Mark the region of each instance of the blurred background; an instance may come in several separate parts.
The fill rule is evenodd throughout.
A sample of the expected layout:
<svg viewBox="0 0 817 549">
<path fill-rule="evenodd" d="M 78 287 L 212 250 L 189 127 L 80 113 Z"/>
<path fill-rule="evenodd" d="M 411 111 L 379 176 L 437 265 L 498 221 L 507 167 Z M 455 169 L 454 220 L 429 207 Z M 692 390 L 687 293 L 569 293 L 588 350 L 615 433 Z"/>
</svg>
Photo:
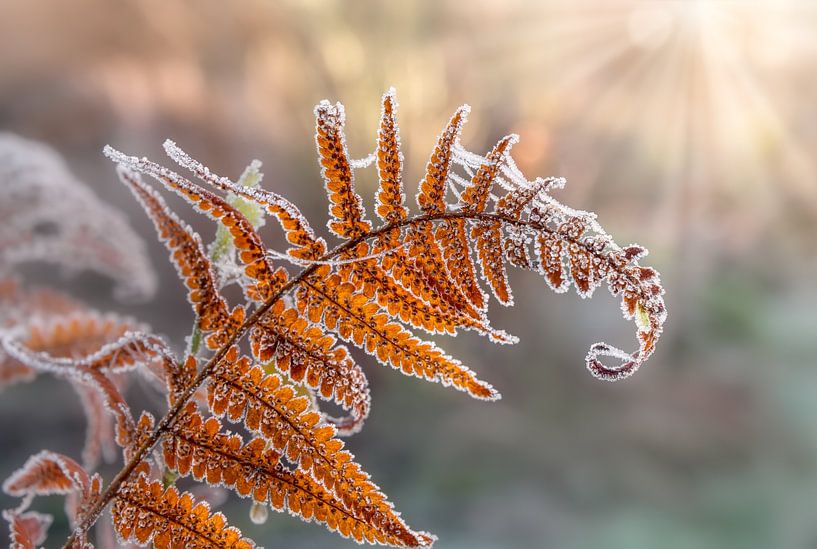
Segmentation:
<svg viewBox="0 0 817 549">
<path fill-rule="evenodd" d="M 590 301 L 552 293 L 536 273 L 511 273 L 518 306 L 505 310 L 493 303 L 492 323 L 521 337 L 521 344 L 498 348 L 471 334 L 438 341 L 501 391 L 503 400 L 489 404 L 395 373 L 359 356 L 372 382 L 373 412 L 363 431 L 347 444 L 413 526 L 439 534 L 439 548 L 817 548 L 817 366 L 813 357 L 817 325 L 817 32 L 817 4 L 807 1 L 436 1 L 432 2 L 322 1 L 48 1 L 0 0 L 0 129 L 48 143 L 64 155 L 72 171 L 103 200 L 125 211 L 133 227 L 146 240 L 159 276 L 159 294 L 148 303 L 124 305 L 111 300 L 111 281 L 88 273 L 54 279 L 50 269 L 35 264 L 23 270 L 30 283 L 51 282 L 102 309 L 123 311 L 149 323 L 181 350 L 193 320 L 181 287 L 146 218 L 100 153 L 104 144 L 166 163 L 160 144 L 169 137 L 223 175 L 235 178 L 253 157 L 264 161 L 265 186 L 289 197 L 321 228 L 327 214 L 313 141 L 313 105 L 324 98 L 345 103 L 350 153 L 359 159 L 373 150 L 382 91 L 396 86 L 409 196 L 413 196 L 434 141 L 453 110 L 465 101 L 474 108 L 462 140 L 467 149 L 483 152 L 509 131 L 521 135 L 513 156 L 527 176 L 564 175 L 569 185 L 556 196 L 568 205 L 597 212 L 601 223 L 621 244 L 637 241 L 652 251 L 645 263 L 660 270 L 667 291 L 668 321 L 656 354 L 639 374 L 617 385 L 595 381 L 582 366 L 586 348 L 597 340 L 633 346 L 633 326 L 621 319 L 617 301 L 601 290 Z M 4 477 L 42 447 L 77 456 L 85 425 L 75 394 L 62 383 L 45 377 L 0 394 L 0 476 Z M 353 544 L 317 527 L 274 512 L 263 527 L 249 523 L 247 503 L 233 498 L 222 507 L 232 522 L 265 547 L 348 547 Z M 169 201 L 209 241 L 215 227 L 180 202 Z M 370 211 L 377 177 L 371 169 L 358 174 L 357 185 Z M 55 545 L 68 530 L 57 499 L 45 501 L 58 516 L 49 538 Z M 274 241 L 278 237 L 272 224 L 263 230 Z"/>
</svg>

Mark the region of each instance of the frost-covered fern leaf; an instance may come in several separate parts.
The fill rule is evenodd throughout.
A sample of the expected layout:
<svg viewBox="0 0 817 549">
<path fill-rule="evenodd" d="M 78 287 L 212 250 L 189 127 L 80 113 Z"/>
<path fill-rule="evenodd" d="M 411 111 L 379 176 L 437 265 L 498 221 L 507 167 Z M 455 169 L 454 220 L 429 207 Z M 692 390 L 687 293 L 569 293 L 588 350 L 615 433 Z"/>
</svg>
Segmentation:
<svg viewBox="0 0 817 549">
<path fill-rule="evenodd" d="M 29 458 L 23 466 L 6 479 L 2 486 L 3 492 L 10 496 L 23 498 L 22 503 L 16 509 L 4 511 L 3 515 L 10 524 L 11 547 L 18 548 L 33 549 L 43 542 L 48 527 L 54 518 L 50 515 L 46 515 L 27 510 L 33 499 L 39 496 L 62 495 L 66 496 L 66 513 L 71 524 L 76 524 L 83 519 L 92 505 L 99 499 L 102 488 L 102 478 L 97 474 L 91 475 L 79 464 L 69 457 L 55 452 L 42 451 Z M 77 541 L 76 547 L 92 547 L 82 535 Z"/>
<path fill-rule="evenodd" d="M 237 306 L 231 313 L 225 300 L 219 293 L 214 275 L 211 268 L 211 263 L 205 252 L 199 235 L 195 233 L 169 209 L 164 201 L 155 190 L 144 184 L 138 174 L 123 168 L 119 170 L 119 178 L 132 192 L 153 222 L 160 238 L 171 253 L 171 258 L 179 274 L 188 288 L 188 297 L 197 315 L 198 328 L 207 336 L 207 345 L 214 349 L 220 347 L 244 320 L 245 312 L 243 307 Z"/>
<path fill-rule="evenodd" d="M 432 333 L 456 334 L 459 329 L 470 329 L 506 344 L 516 339 L 488 325 L 486 287 L 502 305 L 513 304 L 507 265 L 540 271 L 551 288 L 560 293 L 572 283 L 581 297 L 590 297 L 598 286 L 606 284 L 614 295 L 621 295 L 625 317 L 636 320 L 639 348 L 630 354 L 603 343 L 592 345 L 585 362 L 593 374 L 605 380 L 621 379 L 633 373 L 653 352 L 667 313 L 657 272 L 638 263 L 643 254 L 638 246 L 620 247 L 603 230 L 592 213 L 570 209 L 549 194 L 565 182 L 555 178 L 527 180 L 518 169 L 509 153 L 518 136 L 504 137 L 485 157 L 465 150 L 459 140 L 470 109 L 466 105 L 457 110 L 438 139 L 416 197 L 423 214 L 410 219 L 406 207 L 394 90 L 384 94 L 375 157 L 380 180 L 375 211 L 385 224 L 373 229 L 354 187 L 354 172 L 370 162 L 352 161 L 344 137 L 345 113 L 342 105 L 323 102 L 316 107 L 318 153 L 330 206 L 330 231 L 346 241 L 330 252 L 293 205 L 264 190 L 241 191 L 235 183 L 216 175 L 170 142 L 165 145 L 172 158 L 207 184 L 254 200 L 280 219 L 289 240 L 311 253 L 288 254 L 306 270 L 292 282 L 299 309 L 305 321 L 375 355 L 379 360 L 409 373 L 454 386 L 481 398 L 494 398 L 493 389 L 476 379 L 471 371 L 408 331 L 417 328 Z M 168 181 L 184 181 L 185 195 L 199 205 L 202 192 L 178 175 L 148 162 L 107 149 L 107 154 L 116 161 Z M 277 340 L 274 318 L 266 318 L 268 348 Z M 620 361 L 606 366 L 601 360 L 605 356 Z"/>
<path fill-rule="evenodd" d="M 266 375 L 262 368 L 253 365 L 247 357 L 239 357 L 237 348 L 232 348 L 216 368 L 208 386 L 208 402 L 211 412 L 232 422 L 242 422 L 248 430 L 267 440 L 270 446 L 283 455 L 299 469 L 309 474 L 344 501 L 354 513 L 370 513 L 368 521 L 373 524 L 375 518 L 387 525 L 389 531 L 402 531 L 407 537 L 410 532 L 391 505 L 358 464 L 354 463 L 352 454 L 342 449 L 344 445 L 336 436 L 336 428 L 322 421 L 320 414 L 309 409 L 307 398 L 297 395 L 295 388 L 277 374 Z M 419 544 L 417 536 L 411 546 Z"/>
<path fill-rule="evenodd" d="M 222 513 L 212 513 L 207 502 L 197 502 L 190 492 L 181 492 L 174 486 L 165 488 L 160 481 L 148 479 L 144 468 L 122 486 L 115 499 L 111 511 L 114 527 L 121 540 L 144 546 L 150 544 L 158 549 L 169 549 L 179 547 L 225 549 L 250 549 L 256 545 L 243 537 L 240 531 L 228 525 Z"/>
<path fill-rule="evenodd" d="M 51 317 L 59 317 L 86 310 L 84 305 L 64 294 L 50 289 L 24 289 L 16 278 L 0 279 L 0 335 L 7 332 L 20 330 L 22 326 L 29 325 Z M 13 384 L 34 380 L 36 376 L 35 370 L 16 360 L 5 352 L 0 344 L 0 391 Z"/>
<path fill-rule="evenodd" d="M 378 499 L 371 503 L 371 495 L 355 484 L 345 485 L 336 484 L 330 489 L 301 468 L 289 469 L 282 462 L 282 454 L 261 437 L 255 438 L 245 444 L 240 436 L 224 431 L 220 422 L 213 417 L 205 419 L 196 409 L 194 403 L 189 403 L 180 419 L 164 439 L 163 445 L 165 462 L 170 469 L 183 476 L 191 475 L 196 479 L 212 485 L 223 485 L 234 490 L 243 497 L 250 497 L 256 502 L 307 520 L 313 520 L 359 542 L 381 543 L 396 546 L 422 546 L 431 542 L 430 536 L 410 530 L 377 491 Z M 351 469 L 353 465 L 348 461 L 344 468 Z"/>
<path fill-rule="evenodd" d="M 514 303 L 508 266 L 538 271 L 556 293 L 573 286 L 581 297 L 590 297 L 601 284 L 621 297 L 624 316 L 635 321 L 639 346 L 632 354 L 598 342 L 587 352 L 586 365 L 597 378 L 613 381 L 630 376 L 653 353 L 667 314 L 657 271 L 638 263 L 647 252 L 638 245 L 619 247 L 590 213 L 570 209 L 550 194 L 564 185 L 563 178 L 526 179 L 510 156 L 518 137 L 509 134 L 483 155 L 467 151 L 459 143 L 470 108 L 458 108 L 438 138 L 415 196 L 421 213 L 412 215 L 407 206 L 395 92 L 383 95 L 375 153 L 355 161 L 345 141 L 345 108 L 323 101 L 316 108 L 316 147 L 329 210 L 328 228 L 337 244 L 331 248 L 292 202 L 260 186 L 260 163 L 253 162 L 237 183 L 216 174 L 168 140 L 164 146 L 172 160 L 193 174 L 195 181 L 144 158 L 136 158 L 106 147 L 105 154 L 117 163 L 120 178 L 144 207 L 183 281 L 197 320 L 184 360 L 178 360 L 161 338 L 128 319 L 100 314 L 52 294 L 25 293 L 10 279 L 0 282 L 0 326 L 0 382 L 11 383 L 44 371 L 71 381 L 83 400 L 91 428 L 83 465 L 51 451 L 36 455 L 6 482 L 4 489 L 25 503 L 6 513 L 15 547 L 40 544 L 51 519 L 26 510 L 33 497 L 50 493 L 66 494 L 69 521 L 75 527 L 67 546 L 89 548 L 87 533 L 109 504 L 119 542 L 160 547 L 253 547 L 252 542 L 206 505 L 174 487 L 176 474 L 253 498 L 253 522 L 264 517 L 267 506 L 316 522 L 357 541 L 405 547 L 431 547 L 435 537 L 411 529 L 338 438 L 359 430 L 370 411 L 369 385 L 362 369 L 341 341 L 362 350 L 383 365 L 490 401 L 501 398 L 496 390 L 468 367 L 416 332 L 454 335 L 468 330 L 499 343 L 515 343 L 516 338 L 490 325 L 487 314 L 491 295 L 504 306 Z M 121 393 L 132 370 L 145 372 L 167 396 L 168 411 L 157 419 L 150 413 L 134 414 Z M 147 175 L 218 224 L 217 240 L 209 248 L 139 175 Z M 380 181 L 373 209 L 381 225 L 369 219 L 354 185 L 356 172 L 374 164 Z M 124 467 L 105 488 L 92 470 L 113 441 L 123 449 Z M 276 218 L 290 247 L 282 252 L 268 248 L 258 232 L 267 214 Z M 114 256 L 102 264 L 113 274 L 129 267 L 128 279 L 146 286 L 144 270 Z M 244 301 L 231 307 L 220 290 L 235 281 L 244 289 Z M 321 411 L 314 396 L 336 403 L 347 415 L 337 419 Z M 224 428 L 229 421 L 252 434 L 249 442 Z M 120 254 L 129 241 L 113 229 L 110 235 Z M 278 263 L 283 259 L 295 267 L 290 273 Z M 0 239 L 0 259 L 17 256 L 7 254 Z"/>
<path fill-rule="evenodd" d="M 0 186 L 3 190 L 3 199 L 0 203 L 0 277 L 19 263 L 33 261 L 54 263 L 70 272 L 90 269 L 111 277 L 117 282 L 116 294 L 126 299 L 147 299 L 154 294 L 157 284 L 156 276 L 148 258 L 144 242 L 132 230 L 123 214 L 110 205 L 102 203 L 86 186 L 75 178 L 58 154 L 48 146 L 7 133 L 0 133 Z"/>
<path fill-rule="evenodd" d="M 4 510 L 3 515 L 4 519 L 9 523 L 10 549 L 35 549 L 41 545 L 46 539 L 47 531 L 53 520 L 52 516 L 32 511 L 24 512 L 20 512 L 13 510 Z"/>
</svg>

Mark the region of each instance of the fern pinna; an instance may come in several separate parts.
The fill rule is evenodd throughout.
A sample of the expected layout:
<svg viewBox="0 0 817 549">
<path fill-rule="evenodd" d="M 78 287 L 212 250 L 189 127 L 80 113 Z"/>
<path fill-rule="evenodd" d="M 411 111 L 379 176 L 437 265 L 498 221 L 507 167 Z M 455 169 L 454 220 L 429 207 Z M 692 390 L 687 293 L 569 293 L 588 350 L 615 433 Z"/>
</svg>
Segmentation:
<svg viewBox="0 0 817 549">
<path fill-rule="evenodd" d="M 565 292 L 572 283 L 581 297 L 588 297 L 603 283 L 621 299 L 624 316 L 635 321 L 639 347 L 631 354 L 600 342 L 590 347 L 585 365 L 599 379 L 614 381 L 629 377 L 653 352 L 666 316 L 658 272 L 638 263 L 647 251 L 636 245 L 620 247 L 601 229 L 593 214 L 565 207 L 550 195 L 565 182 L 558 178 L 526 180 L 509 156 L 517 136 L 505 136 L 484 156 L 466 151 L 459 142 L 469 107 L 459 108 L 440 135 L 419 186 L 417 215 L 407 208 L 394 91 L 384 94 L 375 154 L 353 161 L 346 148 L 344 106 L 323 101 L 316 108 L 316 146 L 329 205 L 329 231 L 343 241 L 332 249 L 290 201 L 259 186 L 258 164 L 253 164 L 237 183 L 215 174 L 168 140 L 164 146 L 170 158 L 194 176 L 195 181 L 143 158 L 130 157 L 107 146 L 104 153 L 117 164 L 119 177 L 144 207 L 188 291 L 198 321 L 183 360 L 144 326 L 71 307 L 52 318 L 3 329 L 4 371 L 50 372 L 73 381 L 96 405 L 89 417 L 98 423 L 107 418 L 109 437 L 96 425 L 82 465 L 65 456 L 43 451 L 5 482 L 6 493 L 25 498 L 20 508 L 6 512 L 15 547 L 32 547 L 42 541 L 51 518 L 26 509 L 32 497 L 47 493 L 68 494 L 73 533 L 65 546 L 90 547 L 89 531 L 109 503 L 119 541 L 159 547 L 249 547 L 253 543 L 191 494 L 177 491 L 172 479 L 186 476 L 251 498 L 255 509 L 266 505 L 321 524 L 356 541 L 407 547 L 432 546 L 435 536 L 411 529 L 338 438 L 359 430 L 371 409 L 366 375 L 342 342 L 363 350 L 382 364 L 490 401 L 500 398 L 498 391 L 455 358 L 414 332 L 452 335 L 468 329 L 499 343 L 514 343 L 516 338 L 491 326 L 487 316 L 489 293 L 504 306 L 514 303 L 506 266 L 537 270 L 554 291 Z M 129 371 L 139 371 L 167 393 L 168 409 L 158 421 L 146 411 L 136 420 L 122 393 Z M 140 176 L 147 175 L 219 224 L 219 235 L 208 252 L 199 238 Z M 379 179 L 375 212 L 382 223 L 375 227 L 355 189 L 355 172 L 375 163 Z M 101 478 L 92 472 L 101 449 L 112 440 L 122 448 L 125 465 L 103 490 Z M 277 220 L 291 247 L 281 253 L 265 247 L 257 230 L 266 215 Z M 245 302 L 231 306 L 221 291 L 228 283 L 241 285 Z M 319 410 L 319 399 L 335 402 L 347 414 L 336 419 Z M 228 430 L 227 424 L 239 424 L 252 435 L 249 440 Z M 248 335 L 247 355 L 238 345 Z"/>
</svg>

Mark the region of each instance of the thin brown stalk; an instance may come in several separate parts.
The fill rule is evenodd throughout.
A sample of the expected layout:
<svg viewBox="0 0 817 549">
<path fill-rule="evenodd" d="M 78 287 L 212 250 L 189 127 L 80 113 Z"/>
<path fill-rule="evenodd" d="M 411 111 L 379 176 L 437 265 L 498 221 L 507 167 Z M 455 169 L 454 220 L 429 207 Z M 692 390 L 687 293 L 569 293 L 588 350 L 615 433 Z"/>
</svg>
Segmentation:
<svg viewBox="0 0 817 549">
<path fill-rule="evenodd" d="M 153 432 L 134 452 L 128 461 L 112 480 L 63 545 L 64 549 L 71 548 L 76 540 L 87 532 L 107 505 L 116 497 L 118 490 L 148 453 L 171 427 L 195 392 L 209 377 L 216 366 L 232 346 L 242 338 L 279 299 L 313 273 L 320 264 L 316 263 L 305 268 L 256 309 L 216 352 L 202 368 L 194 380 L 179 396 L 175 402 L 157 424 Z M 355 247 L 361 242 L 374 238 L 394 229 L 400 229 L 422 223 L 439 221 L 458 218 L 487 221 L 498 221 L 520 227 L 528 227 L 541 232 L 554 232 L 549 227 L 532 222 L 519 220 L 495 213 L 479 213 L 463 211 L 432 214 L 425 214 L 387 224 L 339 245 L 318 260 L 324 263 Z M 566 239 L 583 247 L 595 256 L 606 262 L 605 255 L 593 252 L 583 241 Z"/>
</svg>

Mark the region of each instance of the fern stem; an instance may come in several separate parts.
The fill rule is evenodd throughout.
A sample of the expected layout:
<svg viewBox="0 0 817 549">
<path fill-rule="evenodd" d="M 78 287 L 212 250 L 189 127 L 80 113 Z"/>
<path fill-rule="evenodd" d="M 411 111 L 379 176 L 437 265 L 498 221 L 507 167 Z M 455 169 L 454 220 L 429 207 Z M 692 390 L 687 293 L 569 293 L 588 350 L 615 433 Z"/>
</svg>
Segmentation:
<svg viewBox="0 0 817 549">
<path fill-rule="evenodd" d="M 174 404 L 158 423 L 153 432 L 135 451 L 127 462 L 111 481 L 105 490 L 65 542 L 63 549 L 71 549 L 77 539 L 86 533 L 97 520 L 103 510 L 117 494 L 121 486 L 153 447 L 170 428 L 199 387 L 209 378 L 212 372 L 231 347 L 241 339 L 261 318 L 270 308 L 288 292 L 301 283 L 319 267 L 319 262 L 304 269 L 259 306 L 229 338 L 227 342 L 211 357 L 192 382 L 179 396 Z M 330 260 L 355 247 L 362 242 L 379 236 L 394 229 L 401 229 L 423 223 L 442 221 L 449 219 L 465 219 L 477 221 L 498 221 L 514 226 L 532 229 L 541 232 L 555 233 L 552 229 L 542 224 L 515 219 L 496 213 L 477 213 L 470 211 L 460 211 L 418 215 L 388 224 L 347 241 L 328 252 L 320 259 L 321 262 Z M 560 236 L 565 240 L 583 247 L 590 253 L 603 261 L 607 261 L 605 256 L 597 253 L 581 241 Z"/>
</svg>

